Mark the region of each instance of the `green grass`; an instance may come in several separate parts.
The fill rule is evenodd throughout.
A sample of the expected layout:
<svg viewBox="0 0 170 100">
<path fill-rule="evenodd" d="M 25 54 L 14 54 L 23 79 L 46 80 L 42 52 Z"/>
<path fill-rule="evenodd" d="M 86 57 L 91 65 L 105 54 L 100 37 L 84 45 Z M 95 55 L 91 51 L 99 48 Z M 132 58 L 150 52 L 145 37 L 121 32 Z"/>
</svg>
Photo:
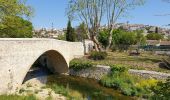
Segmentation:
<svg viewBox="0 0 170 100">
<path fill-rule="evenodd" d="M 71 61 L 69 65 L 70 65 L 70 68 L 74 69 L 76 71 L 83 69 L 86 69 L 94 66 L 93 65 L 90 61 L 82 61 L 78 59 L 75 59 Z"/>
<path fill-rule="evenodd" d="M 66 89 L 64 86 L 56 84 L 48 84 L 47 87 L 53 89 L 51 90 L 55 91 L 55 93 L 64 95 L 68 100 L 84 100 L 82 98 L 78 97 L 77 97 L 70 95 L 70 91 L 69 88 L 66 87 Z"/>
<path fill-rule="evenodd" d="M 32 95 L 26 96 L 12 95 L 0 95 L 0 100 L 37 100 L 35 96 Z"/>
<path fill-rule="evenodd" d="M 80 62 L 87 62 L 85 61 L 93 63 L 95 65 L 99 64 L 100 65 L 110 65 L 117 64 L 124 65 L 128 68 L 134 69 L 145 70 L 155 71 L 162 72 L 170 73 L 170 70 L 165 69 L 167 68 L 162 68 L 160 65 L 160 64 L 162 60 L 163 59 L 167 59 L 168 57 L 169 56 L 158 55 L 154 55 L 148 52 L 143 53 L 142 52 L 140 56 L 129 56 L 129 53 L 125 52 L 108 52 L 108 55 L 106 59 L 102 60 L 94 60 L 86 58 L 86 57 L 79 59 Z"/>
<path fill-rule="evenodd" d="M 153 79 L 143 79 L 136 76 L 134 76 L 130 75 L 125 67 L 126 66 L 118 65 L 115 65 L 111 66 L 111 74 L 104 76 L 100 81 L 100 83 L 104 86 L 120 90 L 122 93 L 122 94 L 130 96 L 137 96 L 141 97 L 145 96 L 146 97 L 150 97 L 151 93 L 152 93 L 151 91 L 151 87 L 156 86 L 158 81 Z"/>
</svg>

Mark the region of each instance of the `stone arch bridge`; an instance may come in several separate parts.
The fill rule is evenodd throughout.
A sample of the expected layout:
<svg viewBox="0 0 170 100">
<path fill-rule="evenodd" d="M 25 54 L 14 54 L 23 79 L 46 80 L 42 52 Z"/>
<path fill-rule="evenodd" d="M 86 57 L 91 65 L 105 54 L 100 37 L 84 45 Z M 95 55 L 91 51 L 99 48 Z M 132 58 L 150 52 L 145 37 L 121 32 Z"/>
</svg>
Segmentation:
<svg viewBox="0 0 170 100">
<path fill-rule="evenodd" d="M 25 38 L 27 39 L 20 38 L 19 40 L 18 38 L 14 39 L 8 38 L 3 38 L 5 39 L 0 39 L 0 94 L 4 93 L 8 93 L 10 91 L 15 91 L 22 83 L 27 73 L 32 65 L 41 55 L 45 55 L 48 60 L 46 62 L 47 66 L 54 72 L 61 73 L 66 73 L 68 70 L 70 60 L 74 58 L 80 57 L 84 55 L 84 48 L 82 43 L 78 42 L 69 42 L 51 39 L 37 39 L 35 38 L 31 39 Z"/>
</svg>

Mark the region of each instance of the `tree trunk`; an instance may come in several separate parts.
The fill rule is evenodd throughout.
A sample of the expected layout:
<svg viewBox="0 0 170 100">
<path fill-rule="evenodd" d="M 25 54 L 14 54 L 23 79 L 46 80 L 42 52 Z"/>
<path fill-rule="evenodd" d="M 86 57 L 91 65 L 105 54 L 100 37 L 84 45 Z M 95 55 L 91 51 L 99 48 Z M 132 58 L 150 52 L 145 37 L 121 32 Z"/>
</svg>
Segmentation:
<svg viewBox="0 0 170 100">
<path fill-rule="evenodd" d="M 100 44 L 96 37 L 97 36 L 92 36 L 92 41 L 94 42 L 95 50 L 97 51 L 101 51 L 102 49 Z"/>
<path fill-rule="evenodd" d="M 114 29 L 112 28 L 109 34 L 109 36 L 108 40 L 109 38 L 108 45 L 106 48 L 106 51 L 108 51 L 111 46 L 112 42 L 112 38 L 113 34 L 112 34 Z"/>
</svg>

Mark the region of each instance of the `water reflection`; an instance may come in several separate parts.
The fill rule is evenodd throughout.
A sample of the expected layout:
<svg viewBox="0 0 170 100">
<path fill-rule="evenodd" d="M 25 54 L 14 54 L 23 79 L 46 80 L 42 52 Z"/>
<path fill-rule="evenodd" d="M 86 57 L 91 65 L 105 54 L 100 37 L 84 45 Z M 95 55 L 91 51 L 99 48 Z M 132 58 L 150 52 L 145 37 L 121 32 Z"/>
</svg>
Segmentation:
<svg viewBox="0 0 170 100">
<path fill-rule="evenodd" d="M 49 75 L 48 77 L 47 84 L 56 84 L 61 86 L 65 86 L 63 87 L 68 88 L 69 92 L 70 95 L 75 97 L 79 97 L 84 99 L 87 100 L 135 100 L 135 98 L 133 97 L 126 96 L 122 95 L 119 91 L 114 90 L 110 88 L 106 88 L 102 86 L 98 83 L 98 81 L 92 79 L 88 79 L 77 77 L 70 76 L 58 75 Z"/>
</svg>

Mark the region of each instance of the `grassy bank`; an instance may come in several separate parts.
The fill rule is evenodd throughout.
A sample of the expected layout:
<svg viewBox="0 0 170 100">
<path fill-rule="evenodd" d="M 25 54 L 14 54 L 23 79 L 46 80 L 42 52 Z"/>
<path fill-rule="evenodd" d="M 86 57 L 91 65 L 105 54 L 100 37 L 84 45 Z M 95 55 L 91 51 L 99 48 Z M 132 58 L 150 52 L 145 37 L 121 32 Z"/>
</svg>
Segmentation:
<svg viewBox="0 0 170 100">
<path fill-rule="evenodd" d="M 26 96 L 12 95 L 0 95 L 0 100 L 37 100 L 35 96 L 32 95 Z"/>
<path fill-rule="evenodd" d="M 97 60 L 89 59 L 86 57 L 80 58 L 82 59 L 77 59 L 81 62 L 90 62 L 94 64 L 107 65 L 111 65 L 115 64 L 124 65 L 128 68 L 134 69 L 145 70 L 155 71 L 162 72 L 170 73 L 170 70 L 168 70 L 165 68 L 163 68 L 161 63 L 162 61 L 162 59 L 167 59 L 168 57 L 169 56 L 157 55 L 153 55 L 153 54 L 149 52 L 141 53 L 141 55 L 137 56 L 129 56 L 129 53 L 125 52 L 108 52 L 107 57 L 103 60 Z"/>
<path fill-rule="evenodd" d="M 106 64 L 102 63 L 102 64 L 111 66 L 111 72 L 110 74 L 103 77 L 102 78 L 100 81 L 100 82 L 103 86 L 119 90 L 123 94 L 129 96 L 135 96 L 143 98 L 145 98 L 149 99 L 154 100 L 155 95 L 156 95 L 159 90 L 162 97 L 163 92 L 160 91 L 163 89 L 159 88 L 162 86 L 164 87 L 164 83 L 163 81 L 159 81 L 154 79 L 144 79 L 140 77 L 132 75 L 128 73 L 129 68 L 131 68 L 134 66 L 130 67 L 129 67 L 130 65 L 127 66 L 126 64 L 115 64 L 111 65 L 110 63 Z M 81 58 L 83 59 L 79 59 L 73 60 L 73 62 L 76 61 L 76 63 L 72 63 L 72 66 L 76 65 L 76 67 L 73 67 L 73 69 L 78 70 L 82 69 L 89 68 L 89 67 L 81 67 L 82 63 L 85 64 L 82 62 L 86 60 L 88 61 L 87 65 L 94 65 L 92 67 L 100 63 L 95 63 L 98 62 L 104 62 L 103 60 L 97 61 L 92 60 L 85 58 Z M 160 57 L 156 56 L 159 58 L 152 58 L 156 60 L 158 60 L 162 58 Z M 168 84 L 167 89 L 170 89 L 168 88 L 170 82 L 168 81 L 169 83 L 166 83 L 165 85 Z M 149 62 L 152 63 L 154 62 Z M 135 58 L 134 60 L 136 60 Z M 161 82 L 161 86 L 160 84 Z"/>
<path fill-rule="evenodd" d="M 151 92 L 151 88 L 156 86 L 158 82 L 157 80 L 153 79 L 142 79 L 141 77 L 133 76 L 128 73 L 128 69 L 124 66 L 118 65 L 112 65 L 111 68 L 111 74 L 104 76 L 100 81 L 101 84 L 107 87 L 108 87 L 120 90 L 122 93 L 122 94 L 130 96 L 147 97 L 147 98 L 151 96 L 152 90 Z"/>
</svg>

